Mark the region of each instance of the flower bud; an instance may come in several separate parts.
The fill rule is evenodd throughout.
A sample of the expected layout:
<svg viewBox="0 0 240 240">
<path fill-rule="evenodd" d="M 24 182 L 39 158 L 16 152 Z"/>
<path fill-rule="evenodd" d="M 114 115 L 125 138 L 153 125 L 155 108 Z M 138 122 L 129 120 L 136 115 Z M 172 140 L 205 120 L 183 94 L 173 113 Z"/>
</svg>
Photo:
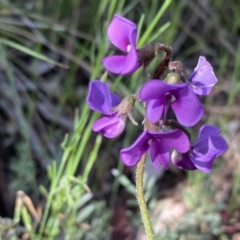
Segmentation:
<svg viewBox="0 0 240 240">
<path fill-rule="evenodd" d="M 186 72 L 186 70 L 183 64 L 179 61 L 172 61 L 174 62 L 170 62 L 169 65 L 169 69 L 174 71 L 174 72 L 179 74 L 181 79 L 180 78 L 180 82 L 186 82 L 188 78 L 188 76 Z"/>
<path fill-rule="evenodd" d="M 174 72 L 170 73 L 169 73 L 164 81 L 165 82 L 169 84 L 176 84 L 181 83 L 181 77 L 178 73 Z"/>
<path fill-rule="evenodd" d="M 174 165 L 178 165 L 176 164 L 179 163 L 182 159 L 182 154 L 178 152 L 175 150 L 174 149 L 171 155 L 171 159 Z"/>
</svg>

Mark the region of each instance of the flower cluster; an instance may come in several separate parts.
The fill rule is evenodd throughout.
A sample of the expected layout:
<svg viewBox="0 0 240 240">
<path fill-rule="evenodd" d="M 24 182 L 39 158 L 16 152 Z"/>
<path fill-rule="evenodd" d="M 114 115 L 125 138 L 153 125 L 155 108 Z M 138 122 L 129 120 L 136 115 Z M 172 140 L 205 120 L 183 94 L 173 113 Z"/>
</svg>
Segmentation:
<svg viewBox="0 0 240 240">
<path fill-rule="evenodd" d="M 200 57 L 197 65 L 190 77 L 187 76 L 184 66 L 181 62 L 171 62 L 171 48 L 161 44 L 150 44 L 140 49 L 137 49 L 137 26 L 129 20 L 120 16 L 115 15 L 108 28 L 107 34 L 110 42 L 122 51 L 124 55 L 115 55 L 107 57 L 102 60 L 104 66 L 110 73 L 123 76 L 131 74 L 142 66 L 146 68 L 153 58 L 162 50 L 166 52 L 165 57 L 161 62 L 153 75 L 153 79 L 146 81 L 140 89 L 138 93 L 126 97 L 122 100 L 115 94 L 111 92 L 107 83 L 97 80 L 91 82 L 87 99 L 87 103 L 92 110 L 99 112 L 107 116 L 98 119 L 93 125 L 93 131 L 98 132 L 109 138 L 114 138 L 121 134 L 124 130 L 127 116 L 133 124 L 137 125 L 136 121 L 132 118 L 132 110 L 136 100 L 142 102 L 145 109 L 145 115 L 143 123 L 144 127 L 143 132 L 131 146 L 120 151 L 122 162 L 128 166 L 135 166 L 149 150 L 153 165 L 156 169 L 161 166 L 165 169 L 169 168 L 170 160 L 177 167 L 181 169 L 192 170 L 198 169 L 206 173 L 210 173 L 212 168 L 213 161 L 220 155 L 226 151 L 227 145 L 218 128 L 210 125 L 205 125 L 200 128 L 199 136 L 195 144 L 191 144 L 190 135 L 185 127 L 191 127 L 198 123 L 202 117 L 204 110 L 199 98 L 200 96 L 209 94 L 217 81 L 212 67 L 205 57 Z M 175 114 L 176 120 L 172 120 L 168 119 L 168 113 L 171 108 Z M 165 78 L 161 77 L 167 70 L 169 71 Z"/>
</svg>

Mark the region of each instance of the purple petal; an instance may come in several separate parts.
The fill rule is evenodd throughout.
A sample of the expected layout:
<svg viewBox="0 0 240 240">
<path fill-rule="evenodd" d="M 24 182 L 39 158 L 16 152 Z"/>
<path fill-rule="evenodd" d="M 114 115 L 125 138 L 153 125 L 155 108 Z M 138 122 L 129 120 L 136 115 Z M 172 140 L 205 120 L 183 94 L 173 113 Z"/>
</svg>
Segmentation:
<svg viewBox="0 0 240 240">
<path fill-rule="evenodd" d="M 118 75 L 120 75 L 123 70 L 123 66 L 124 66 L 126 60 L 126 56 L 123 56 L 116 55 L 112 56 L 106 57 L 102 59 L 102 62 L 106 70 L 111 73 Z"/>
<path fill-rule="evenodd" d="M 173 163 L 178 167 L 183 169 L 192 170 L 198 169 L 206 173 L 210 173 L 212 168 L 213 161 L 220 155 L 226 151 L 227 147 L 226 141 L 225 141 L 223 137 L 219 135 L 220 131 L 217 127 L 209 125 L 205 125 L 200 129 L 199 138 L 195 144 L 191 147 L 191 152 L 186 153 L 182 154 L 182 159 L 180 160 L 176 157 L 177 158 L 172 157 Z"/>
<path fill-rule="evenodd" d="M 141 101 L 144 102 L 149 101 L 147 107 L 147 116 L 148 120 L 152 123 L 156 123 L 160 118 L 162 115 L 164 108 L 164 107 L 168 107 L 165 103 L 166 98 L 172 97 L 171 96 L 171 95 L 189 85 L 185 84 L 168 84 L 164 82 L 157 80 L 150 80 L 144 84 L 140 90 L 139 95 Z"/>
<path fill-rule="evenodd" d="M 159 100 L 150 100 L 147 105 L 147 112 L 146 110 L 147 119 L 152 123 L 156 123 L 161 117 L 163 112 L 164 106 L 164 100 L 163 98 Z"/>
<path fill-rule="evenodd" d="M 192 162 L 189 156 L 188 151 L 187 153 L 183 153 L 182 156 L 176 157 L 178 156 L 172 157 L 172 161 L 174 165 L 181 169 L 190 170 L 195 170 L 197 169 L 193 163 Z M 182 159 L 179 159 L 180 158 Z"/>
<path fill-rule="evenodd" d="M 116 55 L 108 57 L 103 58 L 102 60 L 103 66 L 104 64 L 105 69 L 111 73 L 118 75 L 127 75 L 132 73 L 138 69 L 141 65 L 141 64 L 137 62 L 137 53 L 135 49 L 131 49 L 127 56 L 122 56 Z"/>
<path fill-rule="evenodd" d="M 128 166 L 135 166 L 141 159 L 142 155 L 146 153 L 150 147 L 149 144 L 150 137 L 147 131 L 144 131 L 134 143 L 129 147 L 121 150 L 120 153 L 121 158 L 124 164 Z"/>
<path fill-rule="evenodd" d="M 206 59 L 205 57 L 200 56 L 198 63 L 192 74 L 189 79 L 189 80 L 193 85 L 193 90 L 196 94 L 201 95 L 208 95 L 211 91 L 213 86 L 216 84 L 217 80 L 217 79 L 213 71 L 213 69 L 211 65 Z"/>
<path fill-rule="evenodd" d="M 164 98 L 162 97 L 167 93 L 172 93 L 178 90 L 179 89 L 183 88 L 188 84 L 168 84 L 159 80 L 149 80 L 142 86 L 139 92 L 139 96 L 142 102 L 145 102 L 151 100 Z"/>
<path fill-rule="evenodd" d="M 111 115 L 112 113 L 111 109 L 120 103 L 120 99 L 116 94 L 112 94 L 108 85 L 105 83 L 99 80 L 93 80 L 95 81 L 91 81 L 89 85 L 89 92 L 87 98 L 87 102 L 89 106 L 91 109 L 102 113 L 107 115 Z"/>
<path fill-rule="evenodd" d="M 113 93 L 111 93 L 112 106 L 114 107 L 120 104 L 121 100 L 117 94 Z"/>
<path fill-rule="evenodd" d="M 131 48 L 136 48 L 137 28 L 137 27 L 134 23 L 127 19 L 118 15 L 114 15 L 113 19 L 110 24 L 107 31 L 108 37 L 112 44 L 116 46 L 118 48 L 125 52 L 128 52 L 128 46 L 131 46 Z"/>
<path fill-rule="evenodd" d="M 176 99 L 171 105 L 175 113 L 176 117 L 180 124 L 184 125 L 185 126 L 190 126 L 188 127 L 195 125 L 201 118 L 203 114 L 203 108 L 198 98 L 192 90 L 188 85 L 185 85 L 185 87 L 176 91 L 175 91 L 174 95 Z"/>
<path fill-rule="evenodd" d="M 156 141 L 156 140 L 152 142 L 150 148 L 150 153 L 153 165 L 155 169 L 158 169 L 159 162 L 165 170 L 166 169 L 169 167 L 170 160 L 170 156 L 169 149 L 163 145 L 160 141 Z"/>
<path fill-rule="evenodd" d="M 130 74 L 134 72 L 140 67 L 141 67 L 142 64 L 138 63 L 138 55 L 136 49 L 136 48 L 131 47 L 131 48 L 127 56 L 126 57 L 124 65 L 122 70 L 120 74 L 121 75 L 126 75 Z"/>
<path fill-rule="evenodd" d="M 175 149 L 177 151 L 181 153 L 187 152 L 188 151 L 190 147 L 190 143 L 189 139 L 185 133 L 181 130 L 178 129 L 167 132 L 158 132 L 148 131 L 152 138 L 157 139 L 161 141 L 163 145 L 169 148 Z"/>
<path fill-rule="evenodd" d="M 204 141 L 202 141 L 196 144 L 192 147 L 192 155 L 190 155 L 191 160 L 194 165 L 200 170 L 206 173 L 210 173 L 212 168 L 212 164 L 215 159 L 216 158 L 227 150 L 227 145 L 225 140 L 222 136 L 218 135 L 213 135 L 208 138 Z"/>
<path fill-rule="evenodd" d="M 126 118 L 124 116 L 120 117 L 115 115 L 113 116 L 109 116 L 98 119 L 93 125 L 92 128 L 94 132 L 98 132 L 108 138 L 112 138 L 116 137 L 122 133 L 125 127 L 125 122 Z"/>
<path fill-rule="evenodd" d="M 210 125 L 204 125 L 200 128 L 199 132 L 199 136 L 197 142 L 196 141 L 195 145 L 203 141 L 208 140 L 206 139 L 213 135 L 217 135 L 220 134 L 220 129 L 214 126 Z"/>
</svg>

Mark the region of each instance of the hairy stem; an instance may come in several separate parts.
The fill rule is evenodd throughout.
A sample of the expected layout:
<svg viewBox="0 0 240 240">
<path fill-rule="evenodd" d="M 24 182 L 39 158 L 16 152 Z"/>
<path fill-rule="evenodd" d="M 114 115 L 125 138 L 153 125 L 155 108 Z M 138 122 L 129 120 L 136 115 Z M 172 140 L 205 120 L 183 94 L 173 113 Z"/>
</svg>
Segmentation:
<svg viewBox="0 0 240 240">
<path fill-rule="evenodd" d="M 154 240 L 154 235 L 147 207 L 144 197 L 143 182 L 144 169 L 146 158 L 146 154 L 144 154 L 141 159 L 137 166 L 136 173 L 136 194 L 140 210 L 141 215 L 142 217 L 143 223 L 147 237 L 148 240 Z"/>
<path fill-rule="evenodd" d="M 171 47 L 167 46 L 163 44 L 158 44 L 158 49 L 166 52 L 165 53 L 165 54 L 162 60 L 157 68 L 154 73 L 153 76 L 154 79 L 160 79 L 161 77 L 168 68 L 168 66 L 171 60 L 172 56 L 172 51 Z"/>
</svg>

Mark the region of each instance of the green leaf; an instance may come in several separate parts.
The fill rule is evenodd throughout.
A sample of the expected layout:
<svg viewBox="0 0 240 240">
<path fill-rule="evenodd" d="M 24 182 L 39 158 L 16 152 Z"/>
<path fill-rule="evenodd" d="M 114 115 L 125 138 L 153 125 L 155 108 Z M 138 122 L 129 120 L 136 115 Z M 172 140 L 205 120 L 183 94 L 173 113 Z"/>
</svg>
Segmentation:
<svg viewBox="0 0 240 240">
<path fill-rule="evenodd" d="M 12 41 L 8 40 L 9 39 L 0 38 L 0 44 L 3 44 L 13 48 L 24 53 L 29 55 L 38 59 L 49 63 L 63 68 L 68 68 L 68 66 L 64 64 L 62 64 L 44 55 L 30 49 L 22 45 Z"/>
</svg>

